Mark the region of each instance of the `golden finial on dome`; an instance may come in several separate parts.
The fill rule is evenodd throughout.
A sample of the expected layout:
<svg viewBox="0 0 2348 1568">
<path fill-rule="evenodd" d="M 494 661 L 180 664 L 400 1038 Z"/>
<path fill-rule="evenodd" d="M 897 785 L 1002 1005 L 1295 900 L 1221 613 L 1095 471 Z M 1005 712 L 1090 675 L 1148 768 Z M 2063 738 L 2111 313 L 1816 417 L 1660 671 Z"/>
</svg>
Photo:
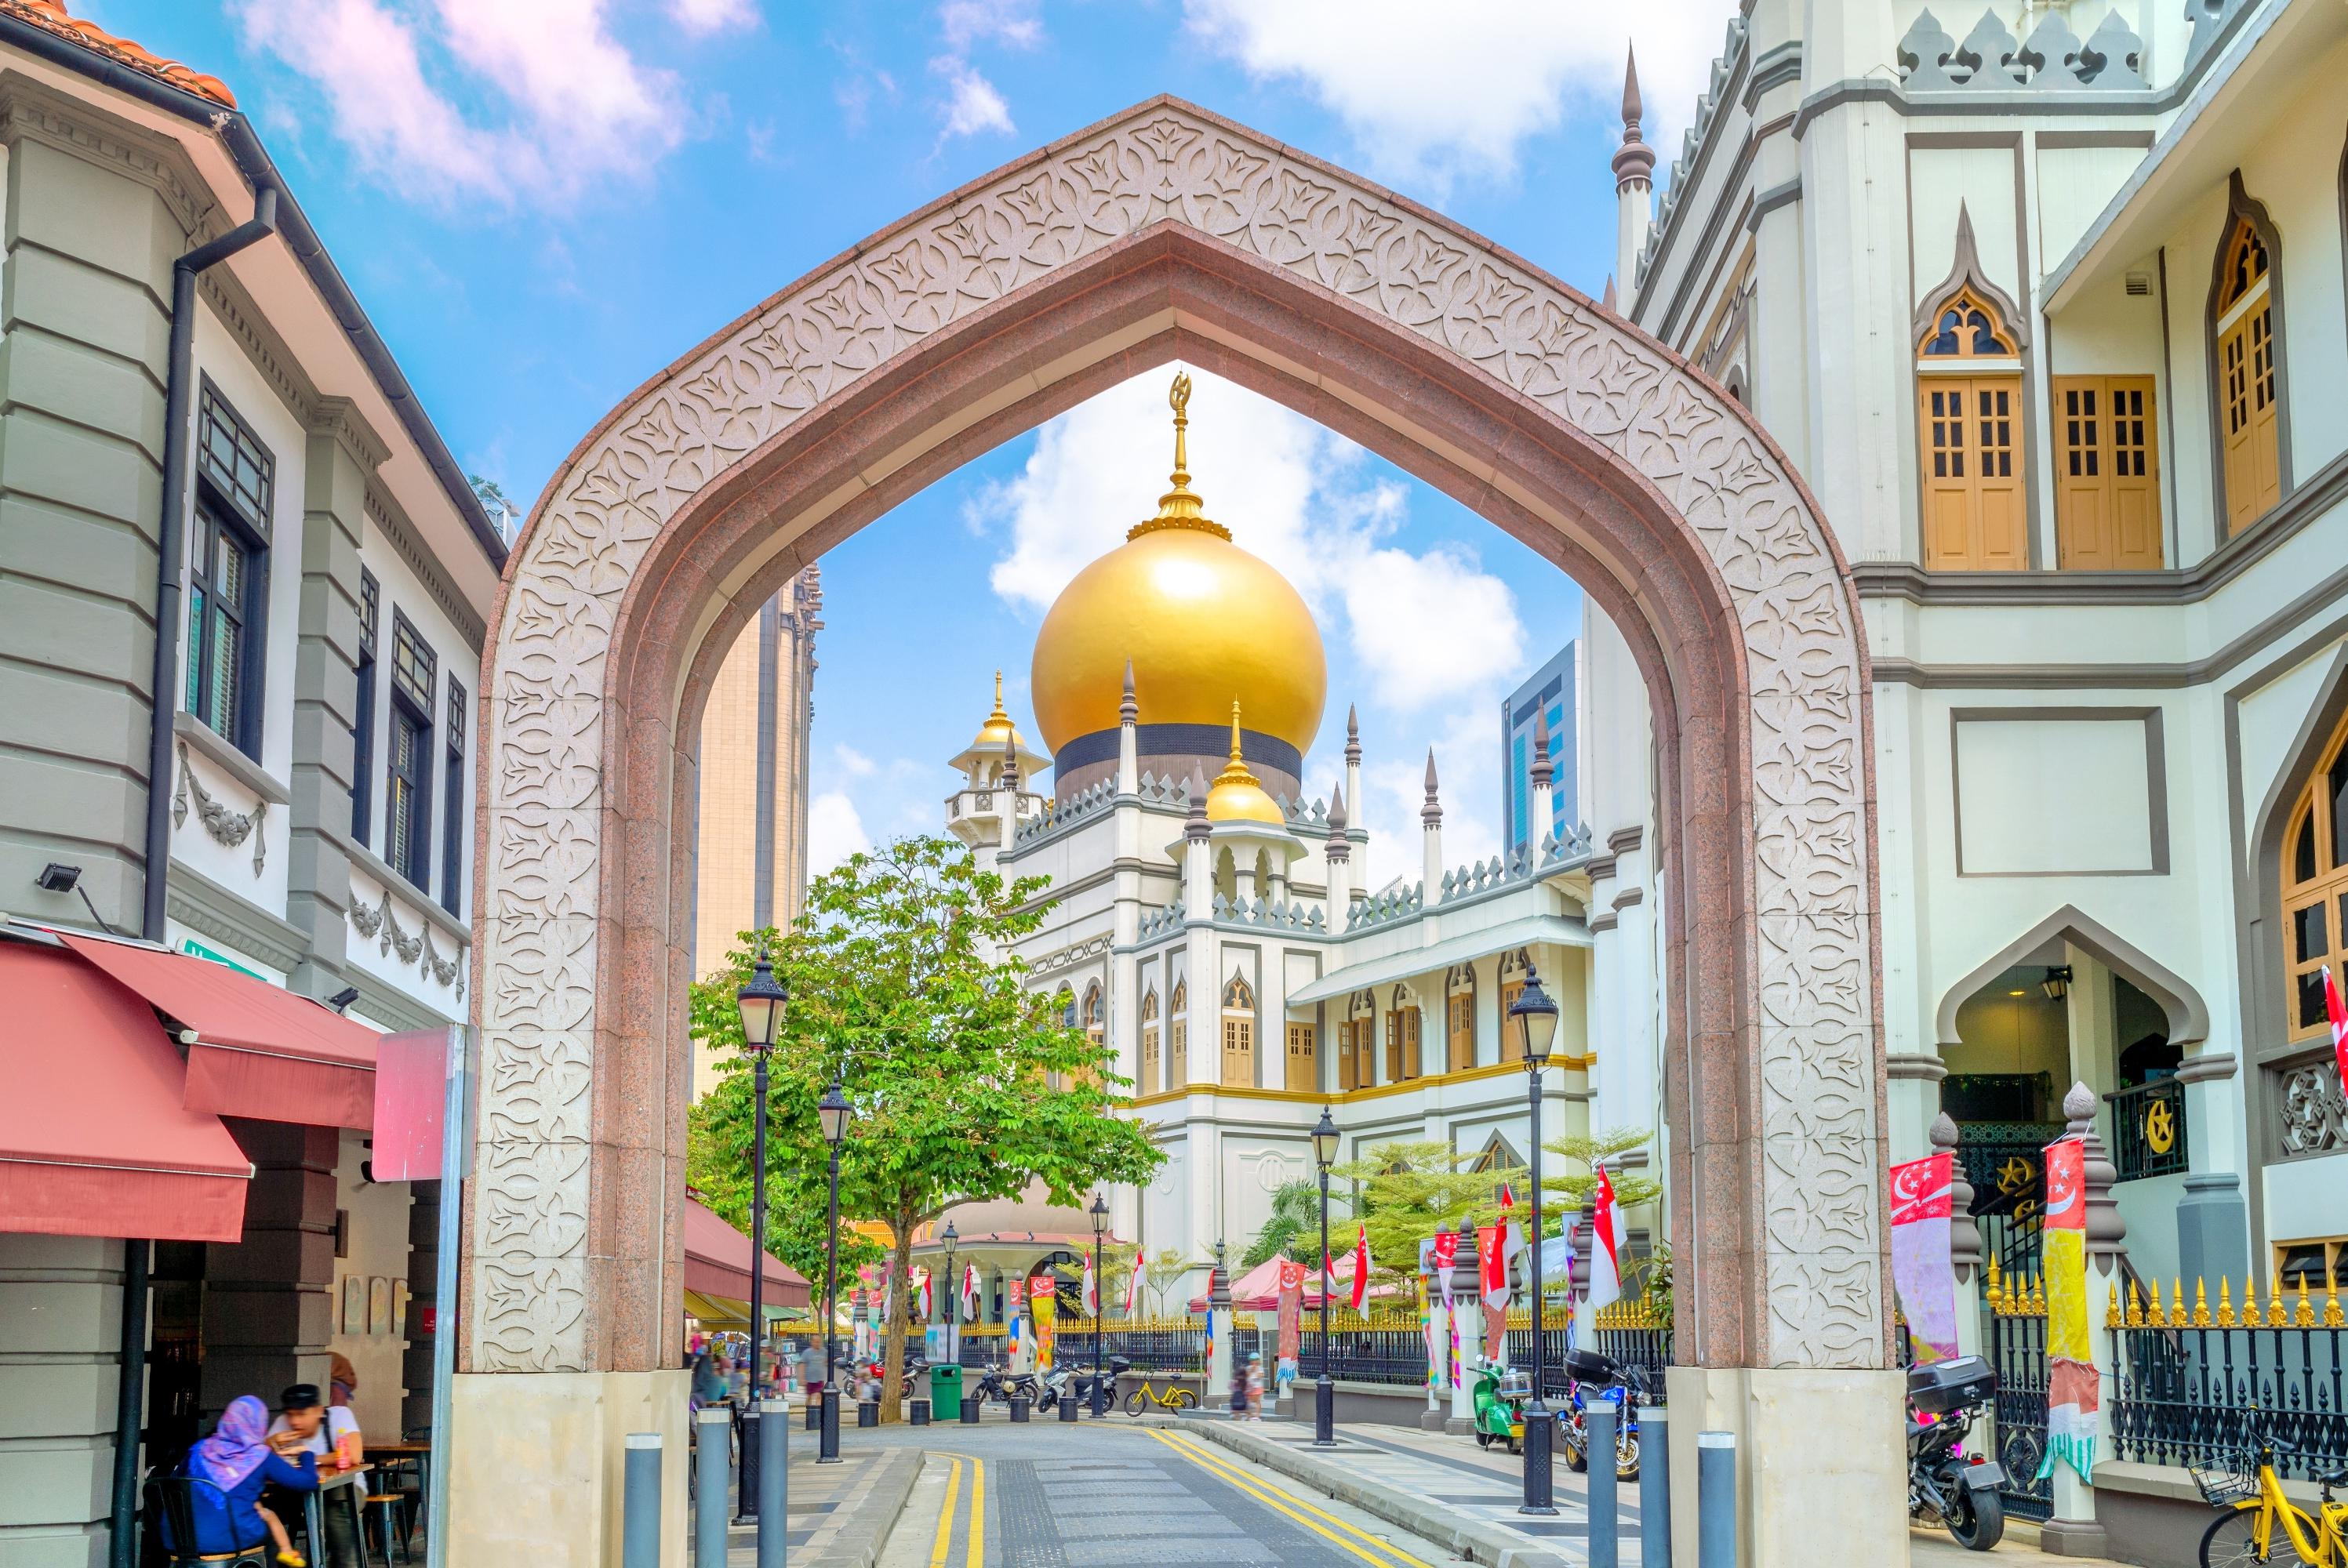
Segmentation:
<svg viewBox="0 0 2348 1568">
<path fill-rule="evenodd" d="M 1134 526 L 1128 533 L 1128 541 L 1160 528 L 1188 528 L 1209 532 L 1228 541 L 1231 537 L 1229 529 L 1205 518 L 1202 500 L 1189 488 L 1189 476 L 1187 466 L 1187 411 L 1192 386 L 1187 373 L 1178 372 L 1170 387 L 1169 402 L 1174 414 L 1175 454 L 1170 489 L 1159 497 L 1159 511 L 1155 518 Z"/>
<path fill-rule="evenodd" d="M 1246 764 L 1242 756 L 1239 702 L 1232 702 L 1231 738 L 1229 763 L 1214 780 L 1206 798 L 1206 814 L 1210 822 L 1251 821 L 1285 826 L 1285 816 Z"/>
<path fill-rule="evenodd" d="M 994 674 L 994 694 L 993 707 L 973 739 L 972 748 L 977 750 L 995 750 L 1006 743 L 1018 743 L 1016 728 L 1003 703 L 1003 675 L 999 669 Z"/>
</svg>

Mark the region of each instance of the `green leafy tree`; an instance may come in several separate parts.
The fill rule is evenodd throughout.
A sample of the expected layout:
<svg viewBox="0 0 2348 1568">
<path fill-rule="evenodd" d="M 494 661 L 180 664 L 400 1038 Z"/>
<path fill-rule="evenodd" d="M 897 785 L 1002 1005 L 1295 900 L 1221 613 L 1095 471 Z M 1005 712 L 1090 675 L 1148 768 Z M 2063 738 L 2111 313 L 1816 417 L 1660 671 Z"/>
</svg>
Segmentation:
<svg viewBox="0 0 2348 1568">
<path fill-rule="evenodd" d="M 1239 1261 L 1241 1273 L 1254 1269 L 1276 1255 L 1308 1264 L 1318 1264 L 1320 1202 L 1318 1181 L 1294 1180 L 1283 1184 L 1272 1193 L 1270 1215 Z M 1344 1212 L 1333 1194 L 1332 1222 L 1334 1225 Z"/>
<path fill-rule="evenodd" d="M 1159 1251 L 1145 1266 L 1145 1282 L 1150 1293 L 1153 1316 L 1165 1316 L 1165 1292 L 1189 1273 L 1191 1265 L 1178 1249 L 1167 1248 Z"/>
<path fill-rule="evenodd" d="M 1497 1188 L 1516 1178 L 1519 1167 L 1474 1170 L 1477 1155 L 1460 1153 L 1441 1141 L 1411 1141 L 1375 1145 L 1364 1158 L 1334 1167 L 1333 1175 L 1356 1184 L 1356 1210 L 1368 1232 L 1375 1280 L 1408 1279 L 1416 1276 L 1420 1243 L 1445 1230 L 1457 1230 L 1463 1220 L 1472 1225 L 1491 1224 L 1498 1212 Z M 1333 1238 L 1333 1251 L 1344 1249 Z"/>
<path fill-rule="evenodd" d="M 1649 1130 L 1623 1126 L 1593 1135 L 1571 1135 L 1544 1143 L 1544 1149 L 1569 1161 L 1577 1170 L 1544 1178 L 1545 1197 L 1554 1196 L 1561 1207 L 1578 1211 L 1595 1190 L 1597 1163 L 1610 1162 L 1611 1181 L 1619 1207 L 1636 1207 L 1653 1203 L 1661 1196 L 1661 1182 L 1612 1163 L 1616 1156 L 1646 1144 L 1653 1135 Z"/>
<path fill-rule="evenodd" d="M 1014 1199 L 1037 1187 L 1050 1203 L 1081 1208 L 1095 1187 L 1145 1182 L 1163 1160 L 1140 1124 L 1118 1116 L 1110 1050 L 1060 1020 L 1049 997 L 1029 991 L 1010 946 L 1041 926 L 1046 878 L 1005 881 L 950 838 L 923 835 L 853 856 L 811 886 L 805 913 L 788 933 L 760 933 L 790 999 L 771 1061 L 768 1200 L 783 1256 L 820 1262 L 828 1160 L 816 1105 L 836 1078 L 853 1109 L 839 1156 L 842 1220 L 880 1221 L 892 1239 L 885 1265 L 901 1283 L 908 1276 L 914 1233 L 958 1203 Z M 737 1163 L 733 1181 L 704 1183 L 729 1218 L 747 1213 L 752 1115 L 751 1069 L 742 1055 L 736 992 L 751 973 L 755 951 L 744 950 L 691 991 L 692 1037 L 720 1054 L 721 1082 L 696 1110 L 692 1127 L 702 1148 L 688 1169 Z M 884 1331 L 884 1366 L 901 1366 L 913 1293 L 898 1287 Z M 891 1378 L 882 1419 L 897 1419 L 901 1390 Z"/>
</svg>

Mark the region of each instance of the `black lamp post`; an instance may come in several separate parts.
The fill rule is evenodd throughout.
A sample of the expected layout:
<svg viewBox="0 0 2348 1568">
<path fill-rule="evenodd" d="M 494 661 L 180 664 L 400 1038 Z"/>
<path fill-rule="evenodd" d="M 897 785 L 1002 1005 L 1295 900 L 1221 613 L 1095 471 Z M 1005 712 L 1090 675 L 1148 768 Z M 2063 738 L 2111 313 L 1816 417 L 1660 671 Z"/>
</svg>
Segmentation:
<svg viewBox="0 0 2348 1568">
<path fill-rule="evenodd" d="M 826 1373 L 818 1463 L 839 1463 L 839 1403 L 836 1362 L 837 1271 L 837 1234 L 839 1223 L 839 1154 L 850 1112 L 839 1080 L 835 1078 L 818 1106 L 822 1133 L 829 1147 L 829 1211 L 827 1235 L 826 1303 L 823 1324 Z"/>
<path fill-rule="evenodd" d="M 958 1234 L 953 1221 L 949 1217 L 942 1234 L 944 1251 L 947 1294 L 945 1321 L 948 1331 L 946 1337 L 950 1355 L 959 1358 L 958 1342 L 954 1333 L 959 1281 L 956 1270 L 956 1252 Z"/>
<path fill-rule="evenodd" d="M 776 978 L 762 942 L 751 978 L 737 992 L 737 1004 L 744 1031 L 744 1045 L 754 1064 L 754 1121 L 752 1220 L 753 1256 L 749 1295 L 750 1338 L 747 1390 L 748 1412 L 743 1449 L 743 1481 L 739 1490 L 737 1519 L 755 1518 L 760 1491 L 757 1483 L 761 1446 L 757 1438 L 757 1406 L 761 1392 L 761 1352 L 764 1335 L 763 1292 L 765 1253 L 767 1152 L 770 1059 L 787 1007 L 788 990 Z"/>
<path fill-rule="evenodd" d="M 1323 1264 L 1319 1319 L 1319 1371 L 1315 1385 L 1314 1446 L 1334 1447 L 1334 1384 L 1331 1368 L 1330 1324 L 1332 1276 L 1329 1238 L 1329 1199 L 1331 1170 L 1337 1152 L 1339 1135 L 1329 1107 L 1325 1105 L 1321 1118 L 1310 1136 L 1319 1177 L 1320 1223 Z"/>
<path fill-rule="evenodd" d="M 1544 1395 L 1543 1286 L 1540 1265 L 1542 1233 L 1540 1171 L 1542 1071 L 1550 1059 L 1559 1025 L 1559 1009 L 1529 964 L 1525 987 L 1509 1010 L 1509 1026 L 1517 1030 L 1528 1072 L 1529 1098 L 1529 1173 L 1531 1220 L 1530 1277 L 1531 1398 L 1526 1411 L 1521 1514 L 1554 1515 L 1552 1451 L 1554 1422 Z"/>
<path fill-rule="evenodd" d="M 1092 1308 L 1095 1335 L 1094 1373 L 1091 1395 L 1092 1414 L 1097 1419 L 1105 1415 L 1107 1405 L 1103 1381 L 1102 1279 L 1105 1235 L 1109 1216 L 1105 1194 L 1097 1192 L 1089 1211 L 1095 1240 L 1093 1266 Z"/>
</svg>

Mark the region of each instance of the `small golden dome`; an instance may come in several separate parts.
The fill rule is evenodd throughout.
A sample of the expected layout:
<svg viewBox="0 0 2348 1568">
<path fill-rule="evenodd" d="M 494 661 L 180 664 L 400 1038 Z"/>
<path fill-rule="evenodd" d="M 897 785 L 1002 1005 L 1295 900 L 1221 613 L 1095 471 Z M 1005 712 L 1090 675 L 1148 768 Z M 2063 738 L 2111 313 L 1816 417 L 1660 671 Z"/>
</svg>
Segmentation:
<svg viewBox="0 0 2348 1568">
<path fill-rule="evenodd" d="M 1231 739 L 1229 763 L 1213 782 L 1205 802 L 1205 812 L 1210 823 L 1249 821 L 1285 827 L 1285 819 L 1277 803 L 1266 793 L 1241 758 L 1240 705 L 1236 701 L 1231 705 Z"/>
<path fill-rule="evenodd" d="M 1003 703 L 1003 676 L 999 669 L 994 674 L 994 696 L 993 708 L 967 749 L 973 751 L 999 752 L 1007 740 L 1014 746 L 1025 745 Z"/>
<path fill-rule="evenodd" d="M 1126 543 L 1080 571 L 1048 610 L 1035 644 L 1032 696 L 1044 743 L 1056 753 L 1077 737 L 1117 728 L 1126 662 L 1131 663 L 1143 724 L 1221 724 L 1226 705 L 1244 696 L 1254 729 L 1306 753 L 1317 733 L 1326 693 L 1326 662 L 1320 634 L 1300 594 L 1266 562 L 1231 543 L 1229 530 L 1205 518 L 1201 499 L 1189 490 L 1185 438 L 1189 379 L 1178 375 L 1170 400 L 1176 414 L 1176 466 L 1157 516 L 1131 528 Z"/>
</svg>

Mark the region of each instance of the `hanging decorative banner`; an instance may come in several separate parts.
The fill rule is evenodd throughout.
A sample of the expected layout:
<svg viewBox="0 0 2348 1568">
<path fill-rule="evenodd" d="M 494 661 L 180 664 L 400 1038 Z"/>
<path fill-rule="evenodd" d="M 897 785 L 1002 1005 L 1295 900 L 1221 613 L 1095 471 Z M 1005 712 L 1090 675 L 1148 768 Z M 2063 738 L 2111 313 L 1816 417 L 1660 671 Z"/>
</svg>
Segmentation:
<svg viewBox="0 0 2348 1568">
<path fill-rule="evenodd" d="M 979 1316 L 979 1281 L 974 1264 L 966 1264 L 964 1267 L 962 1291 L 965 1319 L 975 1324 Z"/>
<path fill-rule="evenodd" d="M 1025 1305 L 1026 1281 L 1015 1278 L 1007 1282 L 1008 1304 L 1011 1310 L 1015 1316 Z"/>
<path fill-rule="evenodd" d="M 1456 1232 L 1447 1230 L 1439 1233 L 1433 1238 L 1430 1254 L 1431 1273 L 1438 1279 L 1447 1310 L 1451 1306 L 1453 1296 L 1452 1274 L 1455 1265 L 1459 1239 Z"/>
<path fill-rule="evenodd" d="M 2058 1458 L 2069 1463 L 2083 1481 L 2092 1481 L 2100 1399 L 2099 1378 L 2094 1364 L 2085 1272 L 2085 1202 L 2083 1142 L 2067 1137 L 2045 1148 L 2043 1266 L 2047 1311 L 2048 1404 L 2048 1448 L 2037 1479 L 2050 1477 Z"/>
<path fill-rule="evenodd" d="M 1896 1294 L 1914 1346 L 1914 1362 L 1921 1366 L 1956 1356 L 1956 1284 L 1950 1248 L 1952 1211 L 1953 1153 L 1945 1152 L 1890 1167 L 1891 1251 Z"/>
<path fill-rule="evenodd" d="M 1283 1258 L 1279 1268 L 1277 1306 L 1278 1313 L 1278 1358 L 1287 1360 L 1296 1359 L 1301 1348 L 1303 1286 L 1305 1275 L 1305 1266 Z"/>
<path fill-rule="evenodd" d="M 1035 1372 L 1039 1378 L 1049 1373 L 1053 1368 L 1056 1335 L 1056 1290 L 1049 1277 L 1039 1276 L 1031 1287 L 1030 1299 L 1035 1326 Z"/>
<path fill-rule="evenodd" d="M 1426 1353 L 1426 1385 L 1431 1394 L 1441 1388 L 1445 1363 L 1438 1313 L 1425 1281 L 1421 1279 L 1416 1285 L 1417 1303 L 1421 1318 L 1422 1338 Z"/>
</svg>

